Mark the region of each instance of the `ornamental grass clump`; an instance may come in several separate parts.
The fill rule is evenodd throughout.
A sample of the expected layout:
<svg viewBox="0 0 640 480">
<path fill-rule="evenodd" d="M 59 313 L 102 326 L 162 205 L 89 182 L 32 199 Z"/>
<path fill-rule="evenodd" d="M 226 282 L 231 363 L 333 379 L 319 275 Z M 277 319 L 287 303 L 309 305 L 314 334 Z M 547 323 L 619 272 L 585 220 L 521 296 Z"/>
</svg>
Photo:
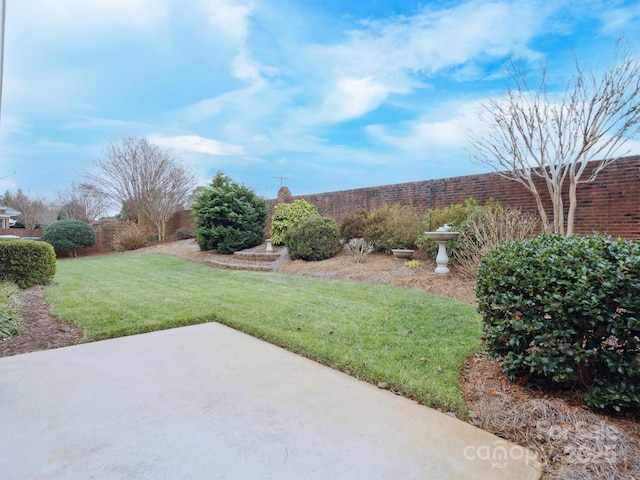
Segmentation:
<svg viewBox="0 0 640 480">
<path fill-rule="evenodd" d="M 512 380 L 519 377 L 539 382 L 566 386 L 583 390 L 585 404 L 599 409 L 632 410 L 640 407 L 640 245 L 622 239 L 612 240 L 600 235 L 564 237 L 557 235 L 548 235 L 502 244 L 484 257 L 478 270 L 477 291 L 478 307 L 484 321 L 484 341 L 490 353 L 503 358 L 503 368 Z"/>
<path fill-rule="evenodd" d="M 457 240 L 457 247 L 453 252 L 453 260 L 458 266 L 458 271 L 471 278 L 475 278 L 482 257 L 501 244 L 508 241 L 521 240 L 541 233 L 543 228 L 542 223 L 539 216 L 516 209 L 503 209 L 499 205 L 480 208 L 471 214 L 460 229 L 460 235 Z"/>
<path fill-rule="evenodd" d="M 152 235 L 150 229 L 133 221 L 129 221 L 118 224 L 114 231 L 112 247 L 117 251 L 125 251 L 134 250 L 145 247 L 149 244 L 149 237 Z"/>
<path fill-rule="evenodd" d="M 351 238 L 344 246 L 345 251 L 351 256 L 356 263 L 363 263 L 367 255 L 371 253 L 375 249 L 375 245 L 371 242 L 367 241 L 363 238 Z"/>
</svg>

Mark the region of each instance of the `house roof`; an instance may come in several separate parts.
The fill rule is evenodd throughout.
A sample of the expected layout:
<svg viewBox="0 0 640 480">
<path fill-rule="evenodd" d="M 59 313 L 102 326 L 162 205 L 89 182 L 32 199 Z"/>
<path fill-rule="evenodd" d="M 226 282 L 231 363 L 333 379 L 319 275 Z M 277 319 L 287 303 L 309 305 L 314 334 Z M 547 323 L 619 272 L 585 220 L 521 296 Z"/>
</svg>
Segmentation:
<svg viewBox="0 0 640 480">
<path fill-rule="evenodd" d="M 4 206 L 0 204 L 0 215 L 9 216 L 16 216 L 21 214 L 21 212 L 15 210 L 9 207 Z"/>
</svg>

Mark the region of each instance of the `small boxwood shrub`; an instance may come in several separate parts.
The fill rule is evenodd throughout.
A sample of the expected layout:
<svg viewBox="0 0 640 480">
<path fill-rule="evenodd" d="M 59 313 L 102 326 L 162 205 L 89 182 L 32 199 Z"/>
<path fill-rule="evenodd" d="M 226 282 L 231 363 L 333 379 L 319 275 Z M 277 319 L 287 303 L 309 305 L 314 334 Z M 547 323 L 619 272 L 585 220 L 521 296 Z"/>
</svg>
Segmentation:
<svg viewBox="0 0 640 480">
<path fill-rule="evenodd" d="M 301 220 L 293 225 L 289 230 L 286 236 L 285 241 L 290 259 L 294 260 L 298 259 L 316 261 L 327 259 L 333 257 L 341 249 L 339 229 L 333 220 L 315 215 Z"/>
<path fill-rule="evenodd" d="M 16 284 L 9 282 L 2 282 L 0 285 L 0 339 L 6 338 L 21 333 L 21 319 L 19 314 L 22 301 L 20 293 Z"/>
<path fill-rule="evenodd" d="M 587 405 L 602 409 L 609 408 L 616 410 L 640 409 L 640 245 L 623 240 L 611 240 L 599 235 L 580 237 L 576 236 L 542 235 L 537 237 L 503 244 L 484 257 L 478 270 L 477 295 L 480 312 L 484 320 L 486 345 L 492 354 L 503 357 L 503 368 L 511 379 L 518 377 L 583 388 Z"/>
<path fill-rule="evenodd" d="M 51 282 L 56 272 L 56 258 L 54 249 L 50 244 L 42 241 L 16 240 L 0 240 L 0 281 L 4 282 L 8 281 L 16 283 L 21 288 L 27 288 L 37 284 L 45 285 Z"/>
<path fill-rule="evenodd" d="M 56 249 L 62 251 L 68 251 L 74 258 L 78 249 L 90 247 L 96 245 L 96 235 L 94 229 L 88 224 L 84 222 L 76 220 L 61 220 L 48 225 L 45 229 L 42 235 L 42 239 L 52 245 Z"/>
<path fill-rule="evenodd" d="M 293 227 L 297 222 L 310 216 L 320 215 L 319 214 L 316 206 L 302 199 L 289 203 L 278 204 L 275 208 L 271 219 L 270 236 L 273 244 L 278 245 L 286 243 L 285 238 L 289 229 Z"/>
</svg>

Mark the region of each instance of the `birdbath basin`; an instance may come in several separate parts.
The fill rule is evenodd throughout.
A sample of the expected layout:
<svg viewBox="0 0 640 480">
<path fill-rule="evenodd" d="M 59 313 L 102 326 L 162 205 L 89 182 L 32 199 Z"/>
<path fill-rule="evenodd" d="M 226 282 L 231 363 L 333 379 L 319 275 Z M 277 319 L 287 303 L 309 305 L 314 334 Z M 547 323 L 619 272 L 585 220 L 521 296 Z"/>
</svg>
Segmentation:
<svg viewBox="0 0 640 480">
<path fill-rule="evenodd" d="M 438 253 L 436 259 L 437 266 L 435 270 L 435 274 L 445 275 L 449 273 L 448 262 L 449 258 L 447 254 L 446 247 L 447 242 L 456 238 L 459 234 L 459 232 L 442 231 L 434 231 L 432 232 L 424 232 L 427 238 L 435 241 L 438 245 Z"/>
</svg>

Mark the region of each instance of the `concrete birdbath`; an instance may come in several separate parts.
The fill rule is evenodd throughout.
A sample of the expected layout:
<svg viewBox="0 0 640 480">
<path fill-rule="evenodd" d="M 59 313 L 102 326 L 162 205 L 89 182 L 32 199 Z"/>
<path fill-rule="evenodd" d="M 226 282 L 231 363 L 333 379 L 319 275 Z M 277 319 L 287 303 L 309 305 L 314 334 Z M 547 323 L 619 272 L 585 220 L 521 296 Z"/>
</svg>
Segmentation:
<svg viewBox="0 0 640 480">
<path fill-rule="evenodd" d="M 447 254 L 446 247 L 447 242 L 456 238 L 459 234 L 459 232 L 450 232 L 451 227 L 445 224 L 445 226 L 439 228 L 434 232 L 424 232 L 427 238 L 435 241 L 438 245 L 438 253 L 436 259 L 437 266 L 435 270 L 435 274 L 445 275 L 449 273 L 448 262 L 449 258 Z"/>
</svg>

